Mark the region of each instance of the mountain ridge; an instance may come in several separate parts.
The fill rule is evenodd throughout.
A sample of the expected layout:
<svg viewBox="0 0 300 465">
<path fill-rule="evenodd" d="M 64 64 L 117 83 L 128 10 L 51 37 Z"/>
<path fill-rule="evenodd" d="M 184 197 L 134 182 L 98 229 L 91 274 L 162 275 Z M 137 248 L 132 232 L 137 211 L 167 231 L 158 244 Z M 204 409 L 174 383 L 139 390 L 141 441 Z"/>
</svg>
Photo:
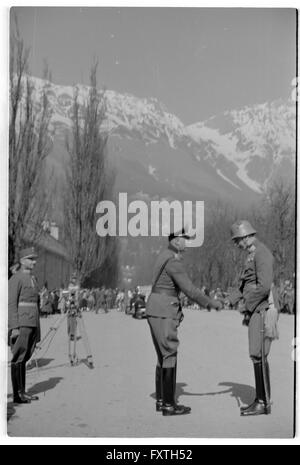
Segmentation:
<svg viewBox="0 0 300 465">
<path fill-rule="evenodd" d="M 187 125 L 182 122 L 179 117 L 168 112 L 165 106 L 155 98 L 140 98 L 128 93 L 122 94 L 107 89 L 104 93 L 106 105 L 106 116 L 102 129 L 109 134 L 111 142 L 112 157 L 120 170 L 126 170 L 125 163 L 131 161 L 131 169 L 139 167 L 141 182 L 150 180 L 153 184 L 152 191 L 167 190 L 176 191 L 191 178 L 191 185 L 197 186 L 197 175 L 202 186 L 216 195 L 221 192 L 230 197 L 250 196 L 262 193 L 273 179 L 281 175 L 288 179 L 295 175 L 295 166 L 296 104 L 290 99 L 284 99 L 247 106 L 237 110 L 229 110 L 206 120 Z M 74 93 L 77 89 L 79 106 L 83 106 L 87 100 L 90 87 L 81 85 L 71 86 L 61 86 L 31 76 L 36 102 L 44 88 L 53 112 L 51 123 L 57 138 L 72 126 L 72 105 Z M 171 165 L 174 172 L 181 171 L 177 174 L 167 172 Z M 194 186 L 191 192 L 197 197 L 197 190 Z M 122 149 L 122 145 L 127 147 L 127 153 Z M 99 97 L 104 91 L 98 91 Z M 137 186 L 137 193 L 141 186 Z"/>
</svg>

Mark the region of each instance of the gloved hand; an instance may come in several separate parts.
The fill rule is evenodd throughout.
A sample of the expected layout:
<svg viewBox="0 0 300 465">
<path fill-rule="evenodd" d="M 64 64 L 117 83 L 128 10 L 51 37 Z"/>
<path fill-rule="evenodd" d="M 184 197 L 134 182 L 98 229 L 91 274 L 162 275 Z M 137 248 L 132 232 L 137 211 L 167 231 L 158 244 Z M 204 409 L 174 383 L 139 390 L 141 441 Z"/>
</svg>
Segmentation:
<svg viewBox="0 0 300 465">
<path fill-rule="evenodd" d="M 244 312 L 243 313 L 244 317 L 242 321 L 242 325 L 247 326 L 249 326 L 249 324 L 251 317 L 251 313 L 247 311 L 246 311 Z"/>
<path fill-rule="evenodd" d="M 10 346 L 13 346 L 17 339 L 20 333 L 19 329 L 17 328 L 16 328 L 11 331 L 10 340 Z"/>
<path fill-rule="evenodd" d="M 243 314 L 247 312 L 245 304 L 244 299 L 241 299 L 238 303 L 238 308 L 237 308 L 240 313 Z"/>
</svg>

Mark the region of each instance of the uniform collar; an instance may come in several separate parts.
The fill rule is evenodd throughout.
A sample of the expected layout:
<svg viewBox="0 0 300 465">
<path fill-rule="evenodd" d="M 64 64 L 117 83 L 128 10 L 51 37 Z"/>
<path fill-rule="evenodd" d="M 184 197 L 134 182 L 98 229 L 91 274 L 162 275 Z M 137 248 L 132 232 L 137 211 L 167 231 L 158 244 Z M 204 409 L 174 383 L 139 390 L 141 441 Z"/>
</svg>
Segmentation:
<svg viewBox="0 0 300 465">
<path fill-rule="evenodd" d="M 171 252 L 177 257 L 181 259 L 182 257 L 182 255 L 178 249 L 171 244 L 169 244 L 168 249 Z"/>
<path fill-rule="evenodd" d="M 170 243 L 169 242 L 168 249 L 169 250 L 175 253 L 178 253 L 178 250 Z"/>
<path fill-rule="evenodd" d="M 247 250 L 249 254 L 253 254 L 256 250 L 258 246 L 259 242 L 256 237 L 254 241 L 251 245 Z"/>
<path fill-rule="evenodd" d="M 31 270 L 25 269 L 23 269 L 19 270 L 23 273 L 27 274 L 31 274 Z"/>
</svg>

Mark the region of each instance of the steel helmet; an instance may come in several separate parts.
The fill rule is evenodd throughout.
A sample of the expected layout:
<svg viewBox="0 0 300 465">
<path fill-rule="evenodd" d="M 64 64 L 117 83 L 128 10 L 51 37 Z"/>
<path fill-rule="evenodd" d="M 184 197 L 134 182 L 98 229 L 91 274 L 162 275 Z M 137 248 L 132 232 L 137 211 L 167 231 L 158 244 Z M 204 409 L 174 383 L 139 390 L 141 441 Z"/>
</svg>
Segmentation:
<svg viewBox="0 0 300 465">
<path fill-rule="evenodd" d="M 246 220 L 238 220 L 232 225 L 231 230 L 231 239 L 240 238 L 253 234 L 257 233 L 256 232 L 249 222 Z"/>
</svg>

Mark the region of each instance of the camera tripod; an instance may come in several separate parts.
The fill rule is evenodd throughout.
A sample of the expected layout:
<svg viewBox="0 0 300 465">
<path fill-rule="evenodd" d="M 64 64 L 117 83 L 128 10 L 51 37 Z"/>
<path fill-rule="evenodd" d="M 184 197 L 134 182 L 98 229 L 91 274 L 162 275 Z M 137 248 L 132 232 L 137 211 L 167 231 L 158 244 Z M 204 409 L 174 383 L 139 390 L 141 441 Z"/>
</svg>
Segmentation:
<svg viewBox="0 0 300 465">
<path fill-rule="evenodd" d="M 94 367 L 93 359 L 89 342 L 83 319 L 81 312 L 77 307 L 70 305 L 66 312 L 60 316 L 50 328 L 42 339 L 37 345 L 33 354 L 46 348 L 43 354 L 44 355 L 49 348 L 58 330 L 65 319 L 67 319 L 68 348 L 68 354 L 71 366 L 78 364 L 78 357 L 76 352 L 76 348 L 78 336 L 78 328 L 86 353 L 86 357 L 89 368 L 93 369 Z M 38 365 L 37 360 L 42 356 L 33 358 L 35 361 L 37 367 Z"/>
<path fill-rule="evenodd" d="M 78 330 L 84 346 L 86 354 L 87 361 L 89 368 L 93 369 L 94 367 L 89 341 L 85 327 L 83 317 L 78 307 L 71 307 L 68 311 L 67 321 L 68 343 L 68 353 L 71 366 L 78 364 L 78 359 L 77 355 L 76 350 L 78 335 Z"/>
</svg>

